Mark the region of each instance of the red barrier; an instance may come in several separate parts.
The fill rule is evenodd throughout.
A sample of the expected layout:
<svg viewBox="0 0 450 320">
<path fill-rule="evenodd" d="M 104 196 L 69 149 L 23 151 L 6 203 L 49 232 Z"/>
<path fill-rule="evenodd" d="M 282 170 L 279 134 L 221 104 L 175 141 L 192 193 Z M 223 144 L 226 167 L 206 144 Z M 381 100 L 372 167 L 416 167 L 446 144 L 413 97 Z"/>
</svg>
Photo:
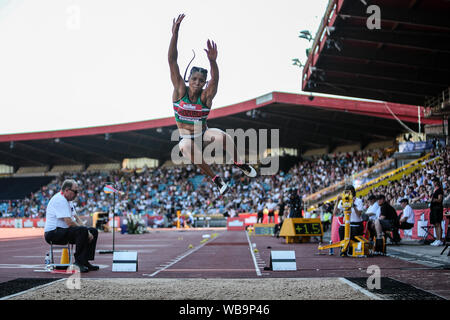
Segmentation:
<svg viewBox="0 0 450 320">
<path fill-rule="evenodd" d="M 45 219 L 43 218 L 0 218 L 0 228 L 43 228 L 45 225 Z"/>
<path fill-rule="evenodd" d="M 251 226 L 256 223 L 257 223 L 257 213 L 240 213 L 239 216 L 240 218 L 244 218 L 245 220 L 245 226 Z M 265 224 L 269 223 L 268 214 L 264 214 L 262 223 Z M 278 218 L 278 214 L 276 211 L 274 215 L 275 224 L 278 224 L 279 222 Z"/>
<path fill-rule="evenodd" d="M 1 218 L 0 221 L 0 228 L 15 228 L 15 218 Z"/>
<path fill-rule="evenodd" d="M 415 218 L 415 223 L 413 228 L 409 230 L 400 230 L 400 236 L 403 238 L 407 237 L 412 239 L 417 240 L 423 239 L 423 237 L 427 232 L 422 228 L 430 225 L 429 220 L 430 212 L 430 208 L 424 209 L 413 209 L 414 214 Z M 443 237 L 447 231 L 449 220 L 444 217 L 443 224 L 444 224 L 443 229 Z M 444 213 L 450 211 L 450 208 L 444 208 Z M 431 235 L 428 235 L 427 239 L 432 239 Z M 396 212 L 399 214 L 403 211 L 400 210 Z M 434 234 L 432 229 L 430 234 Z"/>
<path fill-rule="evenodd" d="M 334 243 L 336 243 L 340 241 L 339 234 L 339 229 L 340 225 L 344 223 L 344 217 L 338 217 L 334 216 L 332 220 L 331 233 L 331 241 Z"/>
</svg>

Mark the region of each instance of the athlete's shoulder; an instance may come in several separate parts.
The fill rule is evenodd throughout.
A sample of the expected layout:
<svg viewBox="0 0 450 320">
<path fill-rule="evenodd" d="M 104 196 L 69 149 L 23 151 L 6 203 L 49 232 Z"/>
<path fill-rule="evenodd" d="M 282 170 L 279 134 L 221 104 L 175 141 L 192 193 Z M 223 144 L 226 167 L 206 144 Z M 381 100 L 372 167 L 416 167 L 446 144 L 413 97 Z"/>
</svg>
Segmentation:
<svg viewBox="0 0 450 320">
<path fill-rule="evenodd" d="M 184 86 L 185 87 L 179 90 L 175 90 L 173 96 L 173 103 L 177 103 L 183 100 L 184 98 L 185 100 L 188 93 L 188 88 L 185 84 Z"/>
</svg>

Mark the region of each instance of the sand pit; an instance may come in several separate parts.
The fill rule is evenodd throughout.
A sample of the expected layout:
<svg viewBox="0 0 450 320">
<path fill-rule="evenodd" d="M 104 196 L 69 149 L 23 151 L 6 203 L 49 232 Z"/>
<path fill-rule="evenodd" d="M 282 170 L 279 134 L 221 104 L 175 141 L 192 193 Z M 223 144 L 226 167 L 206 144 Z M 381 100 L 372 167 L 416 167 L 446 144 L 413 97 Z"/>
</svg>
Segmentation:
<svg viewBox="0 0 450 320">
<path fill-rule="evenodd" d="M 11 300 L 188 300 L 293 300 L 369 300 L 374 298 L 359 291 L 337 278 L 306 278 L 288 279 L 284 278 L 274 279 L 122 279 L 80 279 L 80 289 L 67 289 L 66 280 L 56 282 L 42 288 L 37 289 L 12 297 Z"/>
</svg>

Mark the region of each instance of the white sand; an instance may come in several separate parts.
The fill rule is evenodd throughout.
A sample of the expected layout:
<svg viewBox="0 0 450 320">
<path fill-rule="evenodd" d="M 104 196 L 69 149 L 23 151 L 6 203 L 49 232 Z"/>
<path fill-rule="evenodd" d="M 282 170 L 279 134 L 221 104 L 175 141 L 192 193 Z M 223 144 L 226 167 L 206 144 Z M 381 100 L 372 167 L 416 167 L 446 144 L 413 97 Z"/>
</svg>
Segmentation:
<svg viewBox="0 0 450 320">
<path fill-rule="evenodd" d="M 188 300 L 288 300 L 371 300 L 368 296 L 336 278 L 308 278 L 288 279 L 284 278 L 256 279 L 130 279 L 84 279 L 80 278 L 80 289 L 68 289 L 66 280 L 10 298 L 14 300 Z"/>
</svg>

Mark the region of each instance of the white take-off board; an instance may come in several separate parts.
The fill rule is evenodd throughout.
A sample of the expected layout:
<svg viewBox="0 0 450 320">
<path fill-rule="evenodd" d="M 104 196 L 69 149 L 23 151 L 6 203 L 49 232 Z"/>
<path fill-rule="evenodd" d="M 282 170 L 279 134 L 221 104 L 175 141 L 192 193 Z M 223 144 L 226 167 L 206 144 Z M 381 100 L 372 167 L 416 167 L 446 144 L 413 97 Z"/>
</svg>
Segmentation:
<svg viewBox="0 0 450 320">
<path fill-rule="evenodd" d="M 272 270 L 275 271 L 296 271 L 297 269 L 295 253 L 295 251 L 271 251 L 270 264 Z"/>
<path fill-rule="evenodd" d="M 115 272 L 137 272 L 138 270 L 138 260 L 137 251 L 115 251 L 113 254 L 113 260 L 112 271 Z"/>
</svg>

